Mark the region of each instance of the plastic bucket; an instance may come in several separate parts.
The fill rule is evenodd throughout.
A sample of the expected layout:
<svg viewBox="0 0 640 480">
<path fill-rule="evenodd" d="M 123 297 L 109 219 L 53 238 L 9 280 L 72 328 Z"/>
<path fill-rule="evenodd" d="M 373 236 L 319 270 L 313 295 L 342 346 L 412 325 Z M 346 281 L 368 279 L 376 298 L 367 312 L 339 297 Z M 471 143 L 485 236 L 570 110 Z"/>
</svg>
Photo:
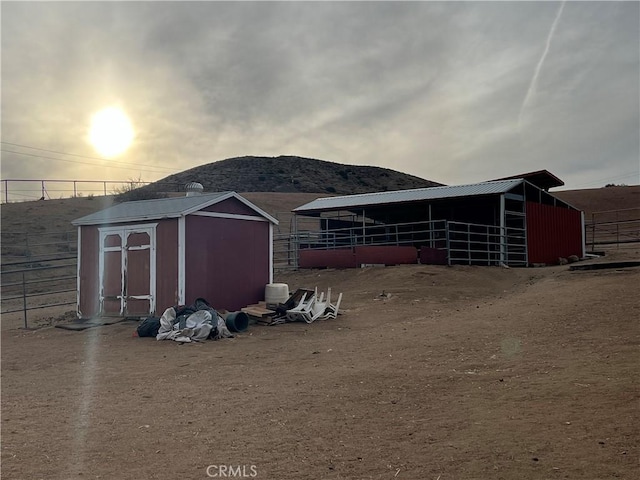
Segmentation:
<svg viewBox="0 0 640 480">
<path fill-rule="evenodd" d="M 285 303 L 289 297 L 289 293 L 288 284 L 282 283 L 273 283 L 265 285 L 265 301 L 267 306 L 272 305 L 276 305 L 280 303 Z"/>
<path fill-rule="evenodd" d="M 227 314 L 225 319 L 225 323 L 228 329 L 232 332 L 241 332 L 245 331 L 248 327 L 249 322 L 249 318 L 247 314 L 241 311 L 239 312 L 232 312 Z"/>
</svg>

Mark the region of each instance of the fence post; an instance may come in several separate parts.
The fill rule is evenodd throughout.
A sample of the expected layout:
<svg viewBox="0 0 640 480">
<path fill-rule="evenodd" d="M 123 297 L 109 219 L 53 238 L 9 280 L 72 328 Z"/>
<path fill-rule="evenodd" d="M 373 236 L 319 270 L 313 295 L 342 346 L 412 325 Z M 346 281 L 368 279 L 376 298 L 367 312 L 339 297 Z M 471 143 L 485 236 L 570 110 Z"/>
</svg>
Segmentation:
<svg viewBox="0 0 640 480">
<path fill-rule="evenodd" d="M 5 180 L 5 203 L 8 203 L 8 180 Z"/>
<path fill-rule="evenodd" d="M 450 240 L 449 221 L 445 221 L 445 233 L 446 241 L 447 261 L 448 265 L 451 266 L 451 259 L 450 244 Z"/>
<path fill-rule="evenodd" d="M 24 328 L 28 330 L 27 311 L 27 304 L 26 289 L 25 274 L 26 273 L 22 272 L 22 280 L 23 302 L 23 306 Z"/>
</svg>

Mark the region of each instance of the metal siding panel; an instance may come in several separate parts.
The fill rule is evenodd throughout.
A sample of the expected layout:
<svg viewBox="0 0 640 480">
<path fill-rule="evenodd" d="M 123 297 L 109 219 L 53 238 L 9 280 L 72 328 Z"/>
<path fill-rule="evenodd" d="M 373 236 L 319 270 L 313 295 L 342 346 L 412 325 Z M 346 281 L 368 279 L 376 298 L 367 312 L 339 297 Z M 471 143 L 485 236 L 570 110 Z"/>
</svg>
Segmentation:
<svg viewBox="0 0 640 480">
<path fill-rule="evenodd" d="M 581 256 L 581 211 L 531 202 L 527 202 L 527 235 L 528 241 L 529 263 L 539 263 L 556 264 L 559 257 L 567 257 L 571 255 Z"/>
<path fill-rule="evenodd" d="M 354 268 L 357 266 L 354 249 L 350 248 L 340 248 L 336 249 L 326 250 L 304 249 L 299 251 L 299 268 Z"/>
<path fill-rule="evenodd" d="M 418 263 L 418 252 L 416 248 L 412 246 L 355 246 L 356 265 L 367 264 L 383 264 L 387 265 L 410 264 L 414 264 Z"/>
<path fill-rule="evenodd" d="M 190 303 L 200 296 L 206 299 L 216 308 L 233 311 L 264 299 L 264 287 L 269 281 L 269 223 L 208 217 L 186 216 L 186 302 Z"/>
</svg>

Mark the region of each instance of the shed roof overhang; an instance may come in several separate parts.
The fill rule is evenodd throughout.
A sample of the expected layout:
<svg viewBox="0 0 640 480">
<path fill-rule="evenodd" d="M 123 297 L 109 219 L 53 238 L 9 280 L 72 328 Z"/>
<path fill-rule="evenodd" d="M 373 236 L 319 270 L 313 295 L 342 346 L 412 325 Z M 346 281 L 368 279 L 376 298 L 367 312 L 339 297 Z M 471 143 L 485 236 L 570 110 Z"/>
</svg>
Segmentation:
<svg viewBox="0 0 640 480">
<path fill-rule="evenodd" d="M 379 192 L 364 194 L 335 197 L 320 198 L 294 209 L 294 213 L 307 216 L 317 216 L 324 212 L 344 210 L 356 212 L 365 208 L 400 207 L 419 202 L 430 202 L 457 198 L 474 197 L 507 193 L 523 184 L 523 179 L 506 180 L 456 186 L 445 186 L 386 192 Z"/>
<path fill-rule="evenodd" d="M 268 221 L 276 225 L 280 222 L 276 219 L 235 192 L 222 192 L 218 193 L 206 194 L 185 197 L 178 197 L 159 199 L 125 202 L 71 221 L 74 226 L 91 225 L 108 225 L 112 224 L 176 218 L 182 217 L 196 212 L 210 206 L 221 202 L 230 198 L 234 198 L 246 205 Z"/>
<path fill-rule="evenodd" d="M 296 208 L 292 211 L 297 215 L 312 217 L 318 217 L 325 213 L 347 212 L 359 215 L 365 211 L 368 218 L 377 219 L 387 218 L 394 213 L 413 207 L 422 207 L 451 204 L 459 206 L 466 202 L 473 201 L 476 206 L 480 200 L 503 195 L 507 198 L 554 204 L 568 208 L 575 208 L 535 185 L 523 179 L 506 179 L 469 185 L 433 187 L 428 188 L 333 197 L 320 198 Z"/>
<path fill-rule="evenodd" d="M 493 180 L 495 181 L 514 179 L 523 179 L 543 190 L 547 191 L 551 188 L 558 187 L 566 184 L 560 179 L 547 170 L 542 170 L 519 174 Z"/>
</svg>

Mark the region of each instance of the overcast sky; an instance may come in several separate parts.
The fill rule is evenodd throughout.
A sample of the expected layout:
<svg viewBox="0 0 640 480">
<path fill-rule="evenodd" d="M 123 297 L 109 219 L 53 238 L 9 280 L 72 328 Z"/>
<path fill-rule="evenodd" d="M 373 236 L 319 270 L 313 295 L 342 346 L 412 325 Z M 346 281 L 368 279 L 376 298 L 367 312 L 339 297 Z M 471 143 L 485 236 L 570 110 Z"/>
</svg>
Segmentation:
<svg viewBox="0 0 640 480">
<path fill-rule="evenodd" d="M 640 11 L 638 2 L 227 2 L 1 2 L 2 178 L 141 179 L 151 181 L 198 165 L 237 156 L 297 155 L 342 163 L 386 167 L 447 184 L 468 183 L 545 168 L 564 180 L 567 188 L 594 188 L 610 183 L 640 184 Z M 109 161 L 86 158 L 100 156 L 87 141 L 91 114 L 112 104 L 121 107 L 131 118 L 137 137 L 129 151 Z M 62 155 L 26 147 L 78 155 Z"/>
</svg>

